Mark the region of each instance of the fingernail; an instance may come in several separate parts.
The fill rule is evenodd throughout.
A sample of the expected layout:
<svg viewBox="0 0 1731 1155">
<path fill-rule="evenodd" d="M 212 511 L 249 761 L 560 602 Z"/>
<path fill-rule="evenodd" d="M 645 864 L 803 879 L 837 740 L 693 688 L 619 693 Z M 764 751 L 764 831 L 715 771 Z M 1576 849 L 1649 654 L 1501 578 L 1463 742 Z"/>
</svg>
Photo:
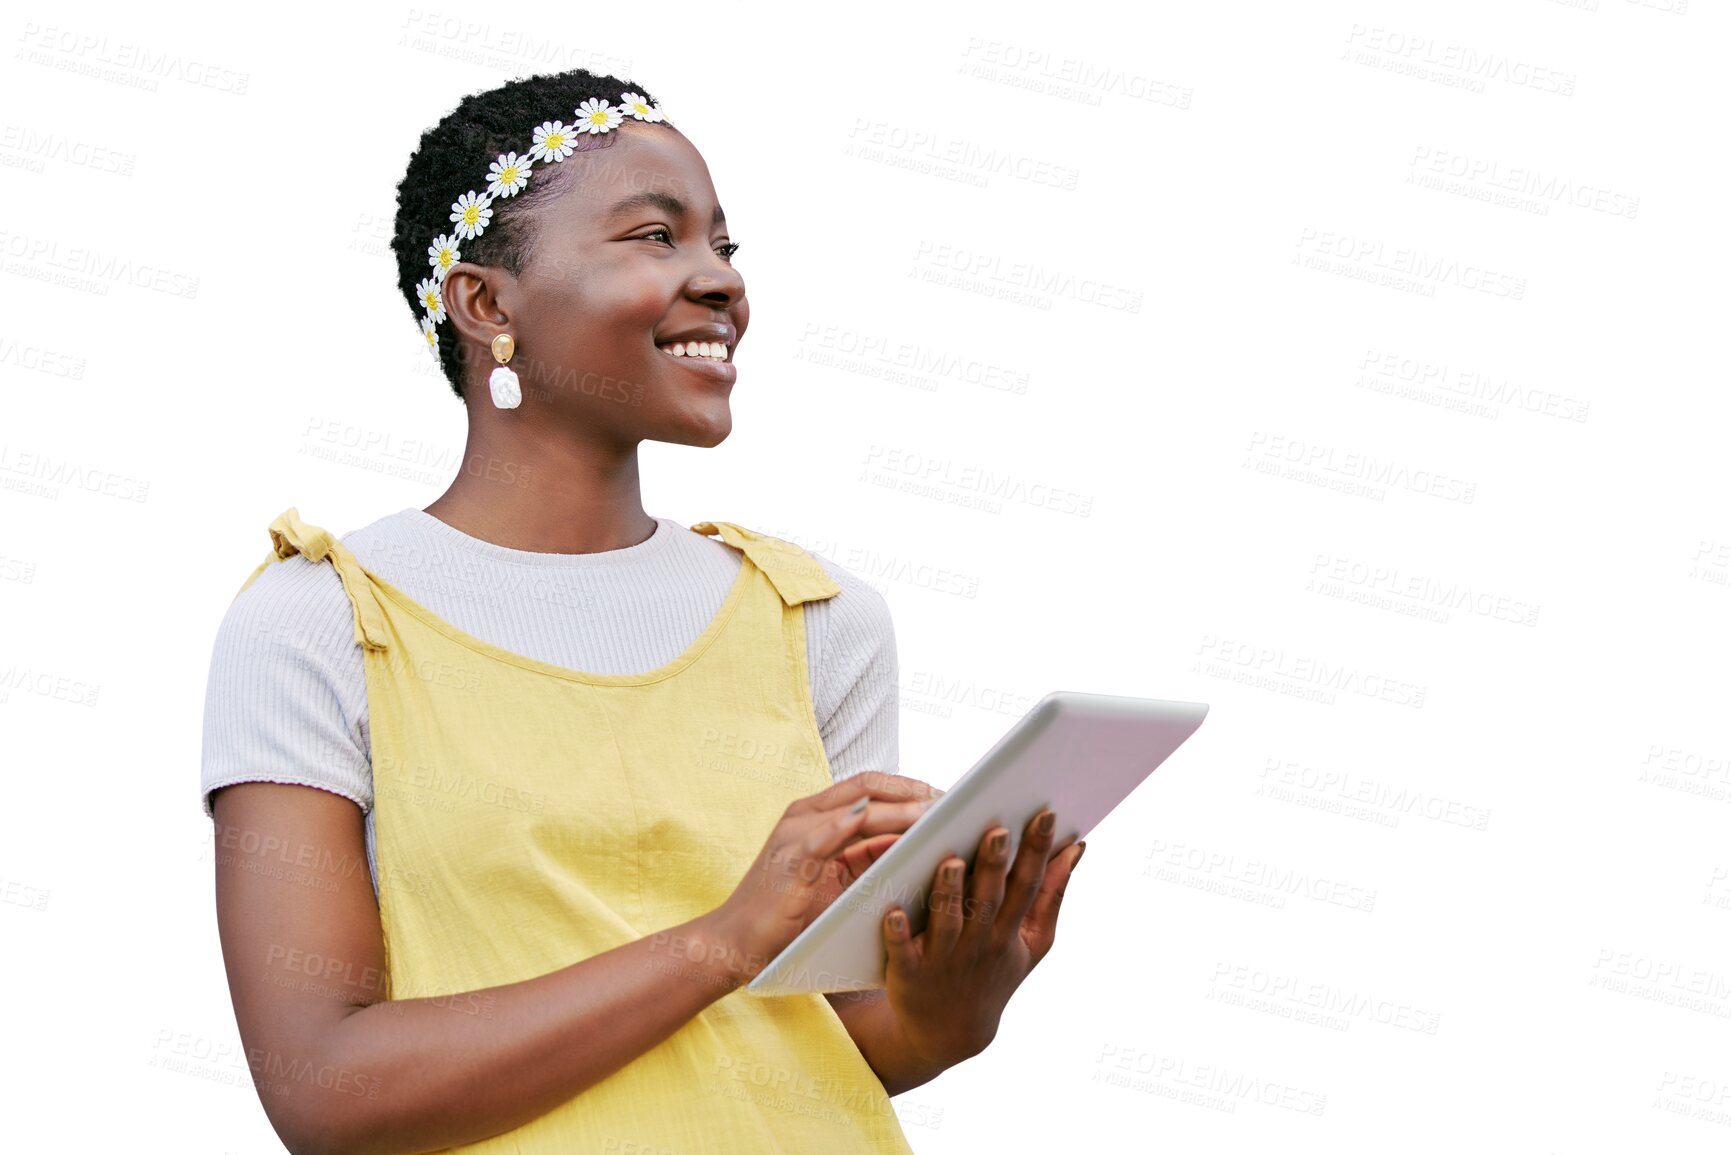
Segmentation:
<svg viewBox="0 0 1731 1155">
<path fill-rule="evenodd" d="M 1086 845 L 1085 841 L 1078 841 L 1077 845 L 1078 849 L 1076 858 L 1072 865 L 1072 870 L 1080 862 L 1085 850 Z"/>
<path fill-rule="evenodd" d="M 947 883 L 952 885 L 957 883 L 961 880 L 962 868 L 960 864 L 950 864 L 945 871 L 945 878 Z"/>
<path fill-rule="evenodd" d="M 989 850 L 991 854 L 995 856 L 1003 853 L 1007 845 L 1008 837 L 1008 831 L 1000 831 L 991 838 L 989 845 Z"/>
<path fill-rule="evenodd" d="M 856 814 L 864 810 L 867 806 L 869 802 L 869 797 L 862 797 L 853 804 L 850 809 L 850 813 Z"/>
<path fill-rule="evenodd" d="M 1055 813 L 1048 811 L 1041 815 L 1036 824 L 1036 832 L 1042 836 L 1052 833 L 1055 826 Z"/>
</svg>

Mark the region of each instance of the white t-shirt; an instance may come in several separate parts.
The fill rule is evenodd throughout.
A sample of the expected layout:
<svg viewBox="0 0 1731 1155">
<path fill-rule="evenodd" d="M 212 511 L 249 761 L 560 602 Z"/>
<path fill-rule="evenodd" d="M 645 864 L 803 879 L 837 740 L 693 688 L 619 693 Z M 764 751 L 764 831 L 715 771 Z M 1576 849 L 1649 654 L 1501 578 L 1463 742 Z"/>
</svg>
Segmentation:
<svg viewBox="0 0 1731 1155">
<path fill-rule="evenodd" d="M 731 546 L 663 517 L 647 540 L 626 548 L 582 555 L 518 551 L 473 538 L 420 509 L 409 508 L 339 537 L 365 567 L 458 628 L 503 649 L 564 667 L 594 673 L 640 673 L 658 668 L 688 649 L 718 612 L 737 576 L 742 557 Z M 370 737 L 362 652 L 353 639 L 353 611 L 334 568 L 297 555 L 271 564 L 228 608 L 215 640 L 205 703 L 200 800 L 208 817 L 214 788 L 246 781 L 296 782 L 349 797 L 365 812 L 367 859 L 377 893 Z M 806 645 L 815 718 L 836 780 L 863 770 L 899 770 L 897 660 L 892 620 L 884 597 L 857 575 L 814 553 L 843 592 L 805 605 Z"/>
</svg>

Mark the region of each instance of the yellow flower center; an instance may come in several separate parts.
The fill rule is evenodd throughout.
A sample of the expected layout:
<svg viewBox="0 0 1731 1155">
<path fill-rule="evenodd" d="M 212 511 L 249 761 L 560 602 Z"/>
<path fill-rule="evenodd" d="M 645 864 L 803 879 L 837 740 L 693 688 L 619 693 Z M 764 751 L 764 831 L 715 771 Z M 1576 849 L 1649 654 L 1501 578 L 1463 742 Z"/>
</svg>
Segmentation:
<svg viewBox="0 0 1731 1155">
<path fill-rule="evenodd" d="M 472 226 L 478 221 L 479 215 L 479 206 L 472 203 L 465 208 L 463 215 L 463 219 L 466 224 Z"/>
<path fill-rule="evenodd" d="M 452 256 L 450 248 L 445 248 L 440 251 L 439 256 L 439 262 L 441 269 L 448 269 L 452 263 Z"/>
<path fill-rule="evenodd" d="M 606 125 L 609 119 L 608 114 L 602 110 L 595 110 L 589 117 L 591 123 L 598 125 Z"/>
<path fill-rule="evenodd" d="M 544 145 L 548 149 L 555 150 L 563 148 L 564 138 L 562 133 L 552 133 L 545 138 Z"/>
<path fill-rule="evenodd" d="M 430 289 L 425 297 L 425 305 L 430 310 L 436 310 L 439 304 L 437 292 Z"/>
<path fill-rule="evenodd" d="M 501 170 L 500 177 L 500 182 L 505 185 L 515 183 L 517 176 L 517 165 L 508 165 Z"/>
</svg>

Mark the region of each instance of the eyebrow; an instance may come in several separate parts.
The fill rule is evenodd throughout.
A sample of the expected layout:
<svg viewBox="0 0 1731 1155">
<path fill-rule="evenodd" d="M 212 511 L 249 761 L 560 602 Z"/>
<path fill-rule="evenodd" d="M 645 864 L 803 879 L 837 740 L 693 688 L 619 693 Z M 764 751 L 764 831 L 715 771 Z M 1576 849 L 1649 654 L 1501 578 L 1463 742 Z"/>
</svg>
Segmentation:
<svg viewBox="0 0 1731 1155">
<path fill-rule="evenodd" d="M 631 210 L 648 207 L 658 208 L 676 216 L 684 216 L 690 212 L 685 202 L 670 194 L 656 191 L 645 191 L 624 198 L 614 204 L 608 211 L 609 220 Z M 725 213 L 717 203 L 711 224 L 725 224 Z"/>
</svg>

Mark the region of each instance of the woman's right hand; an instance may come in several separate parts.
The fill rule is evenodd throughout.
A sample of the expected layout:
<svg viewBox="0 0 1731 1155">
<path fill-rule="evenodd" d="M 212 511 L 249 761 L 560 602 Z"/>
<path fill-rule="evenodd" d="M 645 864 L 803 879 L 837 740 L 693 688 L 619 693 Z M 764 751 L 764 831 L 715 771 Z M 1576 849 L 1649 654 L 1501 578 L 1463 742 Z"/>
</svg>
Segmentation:
<svg viewBox="0 0 1731 1155">
<path fill-rule="evenodd" d="M 737 985 L 744 985 L 801 932 L 906 831 L 944 791 L 904 775 L 867 771 L 848 777 L 827 789 L 792 802 L 771 832 L 757 858 L 726 901 L 708 916 L 714 951 L 725 953 L 726 969 Z"/>
</svg>

